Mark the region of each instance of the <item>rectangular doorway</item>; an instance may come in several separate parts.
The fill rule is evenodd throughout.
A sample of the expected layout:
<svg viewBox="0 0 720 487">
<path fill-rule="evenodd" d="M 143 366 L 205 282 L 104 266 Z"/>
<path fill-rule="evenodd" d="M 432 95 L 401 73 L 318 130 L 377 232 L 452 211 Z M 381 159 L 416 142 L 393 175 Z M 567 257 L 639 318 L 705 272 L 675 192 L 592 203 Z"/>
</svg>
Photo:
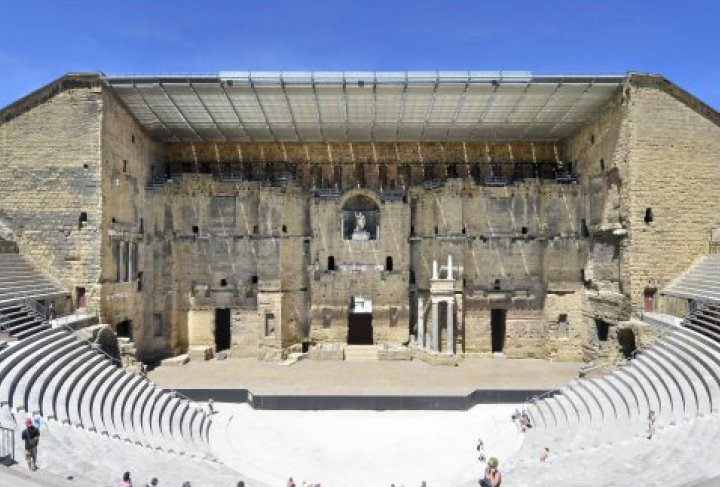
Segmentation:
<svg viewBox="0 0 720 487">
<path fill-rule="evenodd" d="M 657 289 L 655 288 L 645 288 L 644 293 L 644 311 L 649 312 L 655 312 L 655 304 Z"/>
<path fill-rule="evenodd" d="M 492 353 L 498 353 L 504 351 L 506 331 L 506 309 L 491 309 L 491 337 Z"/>
<path fill-rule="evenodd" d="M 373 345 L 372 313 L 350 313 L 349 315 L 347 344 L 352 345 Z"/>
<path fill-rule="evenodd" d="M 86 308 L 87 306 L 86 289 L 85 287 L 76 287 L 76 309 Z"/>
<path fill-rule="evenodd" d="M 215 345 L 216 351 L 220 351 L 229 349 L 231 345 L 231 330 L 230 309 L 226 308 L 217 308 L 215 311 Z"/>
</svg>

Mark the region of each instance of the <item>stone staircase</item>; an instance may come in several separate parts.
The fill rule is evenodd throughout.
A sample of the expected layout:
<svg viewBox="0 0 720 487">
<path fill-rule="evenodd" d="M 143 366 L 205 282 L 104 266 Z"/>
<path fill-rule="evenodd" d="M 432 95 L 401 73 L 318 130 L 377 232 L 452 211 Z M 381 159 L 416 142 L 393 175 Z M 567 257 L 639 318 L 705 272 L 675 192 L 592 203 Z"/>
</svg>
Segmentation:
<svg viewBox="0 0 720 487">
<path fill-rule="evenodd" d="M 661 291 L 662 294 L 701 301 L 706 301 L 720 303 L 720 254 L 713 254 L 704 256 L 697 260 L 690 268 Z"/>
<path fill-rule="evenodd" d="M 20 253 L 0 253 L 0 308 L 19 302 L 26 298 L 43 299 L 66 294 L 29 263 Z"/>
<path fill-rule="evenodd" d="M 378 353 L 377 346 L 373 345 L 346 345 L 344 348 L 344 355 L 345 361 L 356 361 L 360 362 L 367 361 L 374 361 L 378 360 Z"/>
</svg>

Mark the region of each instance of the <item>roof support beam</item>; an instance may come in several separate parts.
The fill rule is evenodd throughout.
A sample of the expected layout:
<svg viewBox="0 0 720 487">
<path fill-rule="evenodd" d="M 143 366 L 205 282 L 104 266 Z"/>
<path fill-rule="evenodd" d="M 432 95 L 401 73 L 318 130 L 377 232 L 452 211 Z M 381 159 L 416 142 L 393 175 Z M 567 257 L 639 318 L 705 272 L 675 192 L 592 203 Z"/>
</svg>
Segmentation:
<svg viewBox="0 0 720 487">
<path fill-rule="evenodd" d="M 281 78 L 281 86 L 285 101 L 287 105 L 288 111 L 290 114 L 292 124 L 295 137 L 297 142 L 300 142 L 300 138 L 299 133 L 297 129 L 297 125 L 292 106 L 288 97 L 285 82 Z"/>
<path fill-rule="evenodd" d="M 523 102 L 527 96 L 528 91 L 531 87 L 531 82 L 528 82 L 522 94 L 518 97 L 516 102 L 508 115 L 504 121 L 505 124 L 509 123 L 511 116 L 516 112 L 518 108 Z"/>
<path fill-rule="evenodd" d="M 212 122 L 214 127 L 221 136 L 224 142 L 228 141 L 226 134 L 221 130 L 217 122 L 213 116 L 211 111 L 204 102 L 195 89 L 191 81 L 188 82 L 190 88 L 195 96 L 196 96 Z"/>
<path fill-rule="evenodd" d="M 406 76 L 401 97 L 401 111 L 397 121 L 396 134 L 396 141 L 400 141 L 400 130 L 404 116 L 407 100 L 408 78 L 406 72 Z"/>
<path fill-rule="evenodd" d="M 345 141 L 349 141 L 349 113 L 348 100 L 346 86 L 347 83 L 343 75 L 342 93 L 344 120 L 345 124 L 344 129 L 344 137 Z"/>
<path fill-rule="evenodd" d="M 588 93 L 594 85 L 594 80 L 587 84 L 587 86 L 583 92 L 580 96 L 576 98 L 573 104 L 559 120 L 553 126 L 550 130 L 551 133 L 555 132 L 555 131 L 565 120 L 569 115 L 577 106 L 582 99 L 586 97 Z"/>
<path fill-rule="evenodd" d="M 420 140 L 423 141 L 425 140 L 425 132 L 430 123 L 430 118 L 435 104 L 439 82 L 439 78 L 436 77 L 436 80 L 433 89 L 430 102 L 427 109 L 420 136 Z"/>
<path fill-rule="evenodd" d="M 319 128 L 322 140 L 326 140 L 324 133 L 322 116 L 321 114 L 319 98 L 317 92 L 315 79 L 312 73 L 311 80 L 312 90 L 315 102 L 315 108 L 319 123 Z"/>
<path fill-rule="evenodd" d="M 243 120 L 237 108 L 227 92 L 226 88 L 224 83 L 220 83 L 220 87 L 238 120 L 238 122 L 245 135 L 249 139 L 251 139 Z"/>
<path fill-rule="evenodd" d="M 546 100 L 540 110 L 535 115 L 521 135 L 521 137 L 527 134 L 533 127 L 542 114 L 555 98 L 561 87 L 563 86 L 562 83 L 558 83 L 555 87 L 553 91 L 550 95 Z"/>
<path fill-rule="evenodd" d="M 493 84 L 494 88 L 485 106 L 482 111 L 477 123 L 478 125 L 475 129 L 471 131 L 470 140 L 474 140 L 481 127 L 484 122 L 485 117 L 494 104 L 495 102 L 500 85 L 498 82 L 494 81 Z"/>
<path fill-rule="evenodd" d="M 140 89 L 136 85 L 134 81 L 132 84 L 133 88 L 137 93 L 140 98 L 143 102 L 150 113 L 156 118 L 163 129 L 167 132 L 174 141 L 179 141 L 181 140 L 162 120 L 156 112 L 150 105 L 145 98 Z"/>
<path fill-rule="evenodd" d="M 279 142 L 279 139 L 274 132 L 271 125 L 265 109 L 263 104 L 256 90 L 254 81 L 250 78 L 250 86 L 257 103 L 265 120 L 266 126 L 272 137 L 275 142 Z"/>
<path fill-rule="evenodd" d="M 452 116 L 451 123 L 446 132 L 445 137 L 445 141 L 449 140 L 450 133 L 454 130 L 455 126 L 457 123 L 457 118 L 466 100 L 469 86 L 469 79 L 465 84 L 464 88 L 459 98 Z"/>
<path fill-rule="evenodd" d="M 175 110 L 180 116 L 189 129 L 195 136 L 198 140 L 202 141 L 204 140 L 195 129 L 189 122 L 182 111 L 178 105 L 165 89 L 162 83 L 157 84 L 161 90 L 167 99 L 168 99 Z"/>
</svg>

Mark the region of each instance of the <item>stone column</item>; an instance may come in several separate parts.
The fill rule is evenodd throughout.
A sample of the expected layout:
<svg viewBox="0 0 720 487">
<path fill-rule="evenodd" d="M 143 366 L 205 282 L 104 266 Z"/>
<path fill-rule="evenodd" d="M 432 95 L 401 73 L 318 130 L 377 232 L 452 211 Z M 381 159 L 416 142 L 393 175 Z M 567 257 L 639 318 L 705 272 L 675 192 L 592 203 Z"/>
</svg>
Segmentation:
<svg viewBox="0 0 720 487">
<path fill-rule="evenodd" d="M 448 269 L 447 274 L 447 280 L 453 280 L 453 276 L 452 259 L 452 255 L 449 254 L 448 257 L 448 261 L 447 265 Z"/>
<path fill-rule="evenodd" d="M 435 299 L 432 302 L 432 341 L 431 348 L 435 351 L 439 351 L 440 345 L 440 335 L 438 309 L 438 303 Z"/>
<path fill-rule="evenodd" d="M 447 352 L 450 356 L 455 354 L 455 333 L 453 315 L 453 306 L 454 304 L 452 298 L 451 300 L 446 301 L 447 309 L 446 321 L 447 325 Z"/>
<path fill-rule="evenodd" d="M 422 297 L 418 297 L 417 312 L 417 333 L 418 345 L 421 349 L 426 347 L 425 338 L 425 333 L 424 310 L 424 302 Z"/>
<path fill-rule="evenodd" d="M 438 265 L 436 260 L 434 260 L 433 263 L 432 271 L 432 275 L 431 279 L 435 280 L 438 279 Z"/>
</svg>

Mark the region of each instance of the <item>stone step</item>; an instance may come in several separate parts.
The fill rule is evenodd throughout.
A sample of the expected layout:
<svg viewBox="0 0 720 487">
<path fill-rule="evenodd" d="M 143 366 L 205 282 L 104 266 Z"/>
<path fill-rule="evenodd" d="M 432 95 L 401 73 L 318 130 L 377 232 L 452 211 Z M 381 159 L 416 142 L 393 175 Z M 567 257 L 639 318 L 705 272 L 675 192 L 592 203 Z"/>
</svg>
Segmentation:
<svg viewBox="0 0 720 487">
<path fill-rule="evenodd" d="M 373 345 L 347 345 L 344 349 L 344 356 L 346 361 L 374 361 L 378 360 L 378 353 L 377 346 Z"/>
</svg>

